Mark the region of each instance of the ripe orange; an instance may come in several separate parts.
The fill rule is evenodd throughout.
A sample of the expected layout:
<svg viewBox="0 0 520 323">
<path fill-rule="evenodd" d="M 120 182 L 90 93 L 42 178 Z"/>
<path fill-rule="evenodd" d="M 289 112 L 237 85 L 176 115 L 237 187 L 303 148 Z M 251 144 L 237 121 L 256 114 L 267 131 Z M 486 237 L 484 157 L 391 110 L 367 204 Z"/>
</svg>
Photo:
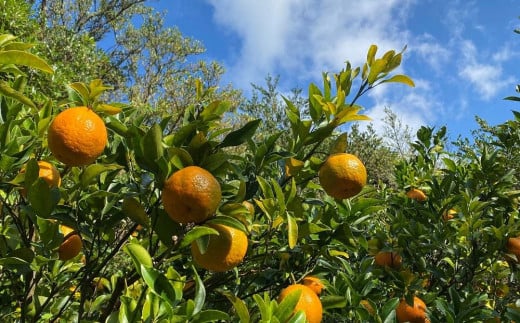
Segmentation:
<svg viewBox="0 0 520 323">
<path fill-rule="evenodd" d="M 278 298 L 279 304 L 286 297 L 291 293 L 295 292 L 299 290 L 301 291 L 300 297 L 295 307 L 294 312 L 298 312 L 299 310 L 303 310 L 306 316 L 307 322 L 312 323 L 317 323 L 321 322 L 323 311 L 322 305 L 320 299 L 312 289 L 304 285 L 300 284 L 294 284 L 289 286 L 282 290 Z"/>
<path fill-rule="evenodd" d="M 450 209 L 443 212 L 442 218 L 445 222 L 450 220 L 454 218 L 457 213 L 457 211 L 453 209 Z"/>
<path fill-rule="evenodd" d="M 102 119 L 93 111 L 87 107 L 73 107 L 65 110 L 58 114 L 49 126 L 48 135 L 48 146 L 54 156 L 63 163 L 70 166 L 79 166 L 91 164 L 101 155 L 107 143 L 107 132 L 106 127 Z"/>
<path fill-rule="evenodd" d="M 313 276 L 307 276 L 303 278 L 302 283 L 306 286 L 313 290 L 317 295 L 320 295 L 324 287 L 324 285 L 321 280 L 317 277 Z"/>
<path fill-rule="evenodd" d="M 196 242 L 192 242 L 191 247 L 191 251 L 193 259 L 197 264 L 206 269 L 216 272 L 223 272 L 232 269 L 241 263 L 246 254 L 248 246 L 248 240 L 247 236 L 243 231 L 227 226 L 219 224 L 208 224 L 208 226 L 218 231 L 219 235 L 210 235 L 208 245 L 205 253 L 202 254 Z"/>
<path fill-rule="evenodd" d="M 380 266 L 388 266 L 388 267 L 396 269 L 400 267 L 402 263 L 402 258 L 398 253 L 394 251 L 390 252 L 384 251 L 380 251 L 375 255 L 374 259 L 376 264 Z"/>
<path fill-rule="evenodd" d="M 220 184 L 213 175 L 203 168 L 196 166 L 188 166 L 176 172 L 166 180 L 162 193 L 162 202 L 165 209 L 169 216 L 175 221 L 182 224 L 194 222 L 195 223 L 201 223 L 214 214 L 220 204 L 221 198 L 221 191 Z"/>
<path fill-rule="evenodd" d="M 46 161 L 38 161 L 39 171 L 39 178 L 41 178 L 47 183 L 50 188 L 56 187 L 60 187 L 61 183 L 61 177 L 59 171 L 50 163 Z M 21 192 L 24 197 L 28 193 L 23 188 Z M 26 171 L 24 167 L 21 171 L 23 173 Z"/>
<path fill-rule="evenodd" d="M 69 260 L 73 258 L 79 254 L 82 248 L 82 241 L 80 236 L 76 233 L 72 233 L 67 235 L 64 240 L 59 247 L 58 252 L 60 260 L 65 261 Z"/>
<path fill-rule="evenodd" d="M 511 237 L 507 239 L 506 246 L 507 251 L 512 254 L 515 254 L 517 258 L 517 260 L 520 260 L 520 237 Z"/>
<path fill-rule="evenodd" d="M 329 156 L 320 168 L 319 173 L 319 180 L 321 185 L 327 194 L 338 199 L 343 199 L 352 197 L 358 194 L 366 184 L 367 178 L 366 170 L 364 165 L 355 155 L 344 153 L 337 153 Z"/>
<path fill-rule="evenodd" d="M 399 322 L 424 323 L 430 322 L 426 314 L 426 306 L 424 302 L 418 297 L 414 296 L 413 301 L 413 306 L 408 304 L 405 299 L 401 299 L 401 300 L 396 309 L 396 317 Z"/>
<path fill-rule="evenodd" d="M 406 192 L 406 196 L 411 199 L 417 200 L 418 201 L 423 202 L 427 200 L 427 197 L 423 191 L 419 189 L 415 188 L 412 189 Z"/>
</svg>

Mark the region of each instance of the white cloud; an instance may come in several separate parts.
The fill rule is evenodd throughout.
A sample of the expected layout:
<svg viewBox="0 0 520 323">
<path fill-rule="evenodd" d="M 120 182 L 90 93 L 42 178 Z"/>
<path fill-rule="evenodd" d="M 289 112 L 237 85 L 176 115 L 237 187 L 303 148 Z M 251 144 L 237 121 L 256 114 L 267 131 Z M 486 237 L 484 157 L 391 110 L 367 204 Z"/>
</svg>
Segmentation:
<svg viewBox="0 0 520 323">
<path fill-rule="evenodd" d="M 319 79 L 322 71 L 335 71 L 343 67 L 346 59 L 356 66 L 363 63 L 369 46 L 374 43 L 378 45 L 381 53 L 390 49 L 400 49 L 407 43 L 408 33 L 403 26 L 408 8 L 413 0 L 377 0 L 352 2 L 347 5 L 343 0 L 277 0 L 255 1 L 231 0 L 206 0 L 214 7 L 214 17 L 217 23 L 227 28 L 241 38 L 241 49 L 235 61 L 227 62 L 228 74 L 232 76 L 233 83 L 240 84 L 259 83 L 268 74 L 290 75 L 292 80 Z"/>
<path fill-rule="evenodd" d="M 508 86 L 512 82 L 511 78 L 504 78 L 502 68 L 499 63 L 494 64 L 477 62 L 482 58 L 478 57 L 478 51 L 473 42 L 469 40 L 461 42 L 462 61 L 459 64 L 459 76 L 465 81 L 474 86 L 482 99 L 488 100 L 494 97 L 499 91 Z"/>
<path fill-rule="evenodd" d="M 445 66 L 449 61 L 452 55 L 451 51 L 448 47 L 441 44 L 430 34 L 425 34 L 418 37 L 414 45 L 410 46 L 410 50 L 418 55 L 420 59 L 424 61 L 428 65 L 437 73 L 441 73 Z"/>
</svg>

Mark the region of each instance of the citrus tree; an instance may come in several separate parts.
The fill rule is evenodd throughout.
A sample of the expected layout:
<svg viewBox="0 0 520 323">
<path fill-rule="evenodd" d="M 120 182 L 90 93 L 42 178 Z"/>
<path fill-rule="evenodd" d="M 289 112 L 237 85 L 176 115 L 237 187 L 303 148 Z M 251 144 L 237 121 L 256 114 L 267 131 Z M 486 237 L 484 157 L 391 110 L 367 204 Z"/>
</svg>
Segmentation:
<svg viewBox="0 0 520 323">
<path fill-rule="evenodd" d="M 51 66 L 30 51 L 31 46 L 8 34 L 0 35 L 0 317 L 3 321 L 160 322 L 409 322 L 480 322 L 488 320 L 520 320 L 517 265 L 520 254 L 518 215 L 518 172 L 507 161 L 515 156 L 520 122 L 518 112 L 514 119 L 494 128 L 483 128 L 484 134 L 472 143 L 460 142 L 455 151 L 446 151 L 446 128 L 420 127 L 410 153 L 395 166 L 392 186 L 368 184 L 366 163 L 349 150 L 345 124 L 370 119 L 361 113 L 359 98 L 375 87 L 393 83 L 415 86 L 407 75 L 395 74 L 404 52 L 388 51 L 379 57 L 375 44 L 368 49 L 366 62 L 358 68 L 348 63 L 338 73 L 324 73 L 321 85 L 309 84 L 305 106 L 282 97 L 288 129 L 273 129 L 256 136 L 263 120 L 253 119 L 231 128 L 221 121 L 234 106 L 215 94 L 216 89 L 195 80 L 194 102 L 184 107 L 181 115 L 138 108 L 131 102 L 108 102 L 112 88 L 96 78 L 74 82 L 53 98 L 31 93 L 29 73 L 53 73 Z"/>
</svg>

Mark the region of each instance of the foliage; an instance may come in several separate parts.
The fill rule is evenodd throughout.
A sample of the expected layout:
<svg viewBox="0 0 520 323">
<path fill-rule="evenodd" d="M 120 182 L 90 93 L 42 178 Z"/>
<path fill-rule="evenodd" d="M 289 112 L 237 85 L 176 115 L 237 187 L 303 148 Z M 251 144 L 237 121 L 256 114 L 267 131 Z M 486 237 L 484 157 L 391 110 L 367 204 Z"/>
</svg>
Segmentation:
<svg viewBox="0 0 520 323">
<path fill-rule="evenodd" d="M 44 95 L 34 92 L 44 77 L 39 74 L 59 73 L 60 64 L 47 64 L 33 47 L 6 33 L 0 36 L 0 148 L 0 321 L 164 322 L 305 322 L 304 312 L 292 313 L 299 295 L 295 293 L 278 303 L 277 295 L 285 287 L 313 274 L 326 284 L 321 297 L 325 322 L 395 322 L 395 309 L 402 298 L 410 302 L 416 295 L 425 301 L 431 322 L 483 322 L 489 319 L 520 321 L 518 275 L 519 260 L 505 249 L 507 238 L 520 235 L 518 207 L 519 190 L 517 169 L 510 161 L 516 160 L 520 117 L 516 111 L 512 120 L 493 128 L 482 122 L 481 131 L 473 144 L 461 141 L 456 151 L 446 152 L 447 128 L 420 127 L 405 158 L 397 158 L 392 185 L 369 184 L 354 198 L 339 200 L 326 195 L 316 180 L 320 166 L 330 153 L 349 151 L 356 146 L 349 142 L 358 129 L 352 126 L 346 135 L 339 130 L 356 121 L 368 120 L 357 103 L 360 97 L 375 87 L 395 83 L 414 86 L 410 77 L 391 73 L 400 65 L 403 52 L 388 51 L 378 58 L 375 44 L 369 48 L 365 65 L 353 68 L 347 60 L 343 69 L 335 74 L 324 73 L 322 85 L 310 84 L 305 102 L 282 97 L 288 129 L 262 128 L 261 118 L 244 121 L 236 127 L 222 127 L 225 114 L 234 111 L 233 99 L 188 72 L 184 75 L 193 82 L 192 98 L 173 116 L 159 106 L 175 98 L 170 92 L 158 90 L 158 96 L 146 101 L 146 89 L 126 98 L 126 104 L 105 103 L 130 89 L 112 89 L 92 75 L 68 84 L 70 89 L 60 91 L 61 79 L 49 85 L 53 90 Z M 61 108 L 85 103 L 96 108 L 109 130 L 109 143 L 95 163 L 81 167 L 68 167 L 57 162 L 47 147 L 47 127 Z M 165 180 L 174 172 L 192 164 L 208 170 L 220 183 L 223 198 L 214 216 L 202 223 L 178 224 L 167 215 L 160 199 Z M 247 233 L 249 249 L 242 264 L 219 274 L 198 267 L 191 257 L 189 245 L 207 246 L 209 235 L 216 234 L 212 224 L 223 224 Z M 70 226 L 82 239 L 82 254 L 65 261 L 59 260 L 57 251 L 64 238 L 60 225 Z M 50 187 L 38 175 L 38 160 L 46 160 L 57 166 L 62 176 L 62 187 Z M 379 251 L 400 255 L 400 266 L 380 266 L 373 261 Z M 427 200 L 422 202 L 405 197 L 408 188 L 419 188 L 427 194 Z M 368 130 L 366 144 L 379 150 L 385 145 Z M 442 214 L 451 208 L 457 212 L 452 219 L 444 220 Z M 253 214 L 242 204 L 244 200 L 254 204 Z M 367 167 L 375 167 L 376 157 L 368 157 Z M 66 23 L 68 31 L 76 25 Z"/>
</svg>

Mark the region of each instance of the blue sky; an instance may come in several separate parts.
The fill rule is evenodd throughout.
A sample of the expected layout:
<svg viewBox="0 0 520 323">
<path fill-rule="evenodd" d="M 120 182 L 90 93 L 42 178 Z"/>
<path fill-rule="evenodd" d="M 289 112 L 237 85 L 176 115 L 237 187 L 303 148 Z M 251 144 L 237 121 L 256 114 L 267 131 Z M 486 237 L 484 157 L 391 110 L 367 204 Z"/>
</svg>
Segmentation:
<svg viewBox="0 0 520 323">
<path fill-rule="evenodd" d="M 342 68 L 346 59 L 356 67 L 364 63 L 368 47 L 373 43 L 379 46 L 379 55 L 390 49 L 400 50 L 407 46 L 399 73 L 407 74 L 415 80 L 416 88 L 410 88 L 403 85 L 390 85 L 377 88 L 360 102 L 365 108 L 364 113 L 371 117 L 376 128 L 380 130 L 384 107 L 389 107 L 407 124 L 413 128 L 423 125 L 437 126 L 446 125 L 452 138 L 458 135 L 469 136 L 471 130 L 477 127 L 473 116 L 478 115 L 494 125 L 512 117 L 511 110 L 520 110 L 520 103 L 502 100 L 506 96 L 515 95 L 515 87 L 520 81 L 520 36 L 512 31 L 520 26 L 520 6 L 517 0 L 475 1 L 443 0 L 261 0 L 157 0 L 149 3 L 162 11 L 166 10 L 166 25 L 178 27 L 184 35 L 200 40 L 207 50 L 203 57 L 221 62 L 227 70 L 222 83 L 230 83 L 248 93 L 252 83 L 263 85 L 266 75 L 280 76 L 280 91 L 284 92 L 296 87 L 306 90 L 310 82 L 321 84 L 321 71 L 334 72 Z"/>
</svg>

